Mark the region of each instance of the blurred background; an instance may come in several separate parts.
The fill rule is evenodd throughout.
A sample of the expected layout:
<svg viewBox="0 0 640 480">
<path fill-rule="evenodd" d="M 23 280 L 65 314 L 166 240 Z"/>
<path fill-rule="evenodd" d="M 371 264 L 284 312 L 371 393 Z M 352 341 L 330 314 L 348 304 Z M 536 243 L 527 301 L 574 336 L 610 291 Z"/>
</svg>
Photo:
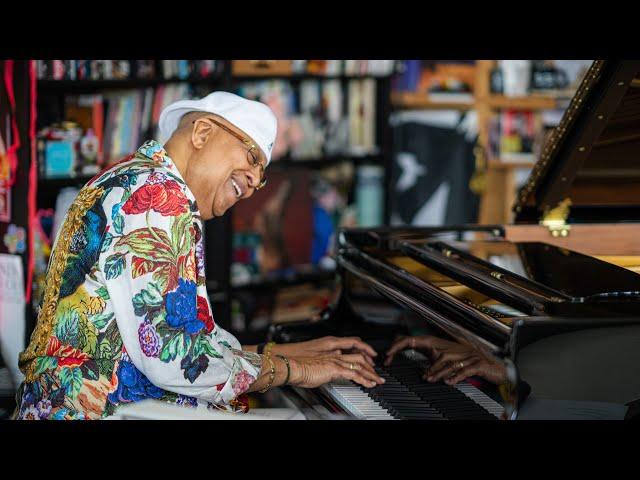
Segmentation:
<svg viewBox="0 0 640 480">
<path fill-rule="evenodd" d="M 203 96 L 215 90 L 225 90 L 267 103 L 278 116 L 279 126 L 267 187 L 220 218 L 207 223 L 205 234 L 208 287 L 216 321 L 248 344 L 263 341 L 269 325 L 310 318 L 328 305 L 336 293 L 334 251 L 336 231 L 343 227 L 458 225 L 468 223 L 494 224 L 509 223 L 516 192 L 526 179 L 550 131 L 557 123 L 592 60 L 51 60 L 1 61 L 0 114 L 0 333 L 5 359 L 22 350 L 33 328 L 43 290 L 51 243 L 71 202 L 83 184 L 103 168 L 129 154 L 147 139 L 161 139 L 156 126 L 161 109 L 176 100 Z"/>
</svg>

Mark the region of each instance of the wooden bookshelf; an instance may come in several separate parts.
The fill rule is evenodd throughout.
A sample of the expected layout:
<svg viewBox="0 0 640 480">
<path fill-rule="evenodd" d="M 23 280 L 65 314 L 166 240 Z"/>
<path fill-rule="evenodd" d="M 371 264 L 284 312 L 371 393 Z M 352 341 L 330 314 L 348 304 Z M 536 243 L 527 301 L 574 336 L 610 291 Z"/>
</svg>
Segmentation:
<svg viewBox="0 0 640 480">
<path fill-rule="evenodd" d="M 429 96 L 421 93 L 407 92 L 392 92 L 392 104 L 395 108 L 406 109 L 440 109 L 459 110 L 463 111 L 473 109 L 475 105 L 474 102 L 450 102 L 434 101 L 429 99 Z"/>
<path fill-rule="evenodd" d="M 536 162 L 520 161 L 510 161 L 492 160 L 487 163 L 487 169 L 498 169 L 507 170 L 516 169 L 533 168 Z"/>
<path fill-rule="evenodd" d="M 496 64 L 496 60 L 478 60 L 476 64 L 475 102 L 478 115 L 479 134 L 478 142 L 484 153 L 484 159 L 477 159 L 476 163 L 480 169 L 484 168 L 486 172 L 485 188 L 481 195 L 480 208 L 478 220 L 478 224 L 507 224 L 513 221 L 512 207 L 515 201 L 517 188 L 516 175 L 518 170 L 532 168 L 536 164 L 528 161 L 503 162 L 498 159 L 487 159 L 489 154 L 489 131 L 490 119 L 498 112 L 504 110 L 519 110 L 538 111 L 562 108 L 565 102 L 574 94 L 570 91 L 554 92 L 547 94 L 536 93 L 523 97 L 509 97 L 491 93 L 490 80 L 491 72 Z"/>
<path fill-rule="evenodd" d="M 539 95 L 535 95 L 524 97 L 509 97 L 502 95 L 489 95 L 484 100 L 491 109 L 503 110 L 501 109 L 512 110 L 546 110 L 558 108 L 559 99 L 555 97 Z"/>
<path fill-rule="evenodd" d="M 476 167 L 484 176 L 484 187 L 481 197 L 478 224 L 503 224 L 511 222 L 513 215 L 511 211 L 516 191 L 516 176 L 519 170 L 533 168 L 535 162 L 525 161 L 504 161 L 489 157 L 489 129 L 491 117 L 504 110 L 541 111 L 563 108 L 574 93 L 568 90 L 535 93 L 522 97 L 513 97 L 492 93 L 490 83 L 491 73 L 496 64 L 496 60 L 476 60 L 476 68 L 473 101 L 461 103 L 432 101 L 425 93 L 407 92 L 393 92 L 391 101 L 394 108 L 406 110 L 418 109 L 433 110 L 454 110 L 461 111 L 474 110 L 478 117 L 478 144 L 481 148 L 482 158 L 476 158 Z"/>
</svg>

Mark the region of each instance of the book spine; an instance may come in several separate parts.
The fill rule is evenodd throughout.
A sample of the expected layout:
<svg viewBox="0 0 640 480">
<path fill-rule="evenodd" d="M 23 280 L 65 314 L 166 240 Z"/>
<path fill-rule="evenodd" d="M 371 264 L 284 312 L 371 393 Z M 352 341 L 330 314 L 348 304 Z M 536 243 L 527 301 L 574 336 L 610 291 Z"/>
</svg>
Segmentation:
<svg viewBox="0 0 640 480">
<path fill-rule="evenodd" d="M 94 97 L 93 116 L 93 124 L 94 132 L 98 140 L 98 147 L 97 162 L 100 167 L 104 164 L 104 147 L 103 143 L 104 139 L 104 112 L 103 99 L 101 95 L 97 95 Z"/>
<path fill-rule="evenodd" d="M 188 60 L 177 60 L 178 78 L 182 80 L 184 80 L 188 78 L 190 69 Z"/>
<path fill-rule="evenodd" d="M 371 153 L 375 150 L 376 144 L 375 119 L 376 101 L 376 81 L 373 79 L 366 79 L 362 81 L 363 93 L 363 145 L 367 153 Z"/>
<path fill-rule="evenodd" d="M 65 72 L 65 68 L 64 63 L 62 60 L 53 60 L 53 79 L 56 80 L 60 80 L 64 79 Z"/>
</svg>

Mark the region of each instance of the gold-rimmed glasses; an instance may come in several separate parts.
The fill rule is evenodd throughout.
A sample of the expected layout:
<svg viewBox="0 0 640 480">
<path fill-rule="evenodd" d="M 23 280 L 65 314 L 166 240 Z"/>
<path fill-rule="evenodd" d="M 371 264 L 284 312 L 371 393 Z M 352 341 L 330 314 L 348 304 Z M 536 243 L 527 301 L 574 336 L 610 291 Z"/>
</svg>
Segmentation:
<svg viewBox="0 0 640 480">
<path fill-rule="evenodd" d="M 267 181 L 265 174 L 265 168 L 259 159 L 260 154 L 259 151 L 259 147 L 248 139 L 239 134 L 220 122 L 212 118 L 205 117 L 210 121 L 242 142 L 247 148 L 247 159 L 252 167 L 260 167 L 261 175 L 260 183 L 255 187 L 256 191 L 261 189 L 266 185 Z M 191 123 L 195 124 L 195 120 Z"/>
</svg>

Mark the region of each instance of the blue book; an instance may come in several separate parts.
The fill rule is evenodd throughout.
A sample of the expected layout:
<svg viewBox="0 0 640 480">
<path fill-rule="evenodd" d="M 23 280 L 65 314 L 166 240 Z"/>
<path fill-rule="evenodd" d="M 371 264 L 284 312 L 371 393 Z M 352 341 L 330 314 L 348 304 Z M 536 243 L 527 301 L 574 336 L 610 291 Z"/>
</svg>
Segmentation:
<svg viewBox="0 0 640 480">
<path fill-rule="evenodd" d="M 189 61 L 187 60 L 179 60 L 177 61 L 178 73 L 178 77 L 181 79 L 187 79 L 189 76 Z"/>
<path fill-rule="evenodd" d="M 48 178 L 71 177 L 75 176 L 75 165 L 76 159 L 75 150 L 72 142 L 66 141 L 47 141 L 45 148 L 45 176 Z"/>
<path fill-rule="evenodd" d="M 421 74 L 421 60 L 408 60 L 406 63 L 406 87 L 405 85 L 407 91 L 415 91 L 417 90 Z"/>
</svg>

